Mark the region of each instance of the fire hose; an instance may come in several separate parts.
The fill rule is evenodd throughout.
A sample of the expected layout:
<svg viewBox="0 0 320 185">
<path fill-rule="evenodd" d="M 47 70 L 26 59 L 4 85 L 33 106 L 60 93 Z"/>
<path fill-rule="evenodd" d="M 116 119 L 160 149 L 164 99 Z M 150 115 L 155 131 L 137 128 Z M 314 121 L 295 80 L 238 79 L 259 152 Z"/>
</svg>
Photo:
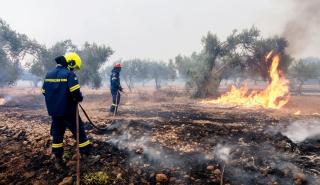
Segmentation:
<svg viewBox="0 0 320 185">
<path fill-rule="evenodd" d="M 77 134 L 76 132 L 77 150 L 76 149 L 77 153 L 77 161 L 76 174 L 77 178 L 76 185 L 80 185 L 80 155 L 79 140 L 79 112 L 78 107 L 77 105 L 76 112 L 76 130 Z"/>
<path fill-rule="evenodd" d="M 106 128 L 100 128 L 93 123 L 85 110 L 79 102 L 79 105 L 85 116 L 89 122 L 90 125 L 99 131 L 103 132 L 108 131 L 112 131 L 110 129 Z"/>
<path fill-rule="evenodd" d="M 77 135 L 76 133 L 77 147 L 77 163 L 76 174 L 77 178 L 76 185 L 80 185 L 80 156 L 79 139 L 79 112 L 78 107 L 77 105 L 76 114 L 76 127 Z M 85 116 L 89 122 L 90 125 L 96 129 L 101 132 L 112 131 L 111 129 L 105 128 L 100 128 L 93 123 L 87 113 L 83 107 L 79 102 L 78 104 L 79 106 L 83 112 Z"/>
</svg>

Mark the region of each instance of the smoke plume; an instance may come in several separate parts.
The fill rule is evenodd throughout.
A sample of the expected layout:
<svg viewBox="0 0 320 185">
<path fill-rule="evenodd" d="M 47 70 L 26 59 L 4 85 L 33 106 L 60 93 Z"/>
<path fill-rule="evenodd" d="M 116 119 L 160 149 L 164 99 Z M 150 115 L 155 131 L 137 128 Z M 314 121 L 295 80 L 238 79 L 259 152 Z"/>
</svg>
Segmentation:
<svg viewBox="0 0 320 185">
<path fill-rule="evenodd" d="M 228 163 L 230 159 L 230 155 L 231 149 L 230 147 L 219 144 L 216 147 L 215 152 L 215 156 L 219 159 L 223 161 L 224 163 Z"/>
<path fill-rule="evenodd" d="M 282 133 L 284 135 L 291 139 L 294 142 L 298 143 L 310 138 L 320 138 L 320 121 L 318 120 L 298 120 L 289 125 Z"/>
<path fill-rule="evenodd" d="M 291 54 L 300 56 L 306 53 L 311 54 L 315 53 L 315 51 L 309 51 L 314 50 L 312 46 L 320 45 L 320 38 L 318 34 L 318 30 L 320 30 L 320 0 L 292 0 L 294 4 L 294 7 L 292 11 L 292 15 L 289 19 L 284 28 L 283 35 L 289 42 L 289 47 L 288 52 Z"/>
</svg>

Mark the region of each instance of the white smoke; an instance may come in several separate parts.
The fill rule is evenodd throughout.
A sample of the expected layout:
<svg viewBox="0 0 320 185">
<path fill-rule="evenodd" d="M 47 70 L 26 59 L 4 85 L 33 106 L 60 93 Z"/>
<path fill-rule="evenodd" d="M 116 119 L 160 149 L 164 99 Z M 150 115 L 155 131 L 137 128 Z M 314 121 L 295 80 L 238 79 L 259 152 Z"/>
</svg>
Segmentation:
<svg viewBox="0 0 320 185">
<path fill-rule="evenodd" d="M 298 143 L 303 141 L 306 139 L 311 138 L 320 137 L 320 122 L 319 120 L 315 120 L 312 119 L 308 120 L 299 120 L 292 123 L 285 129 L 282 132 L 282 134 L 286 136 L 294 142 Z"/>
<path fill-rule="evenodd" d="M 129 126 L 128 125 L 126 129 L 122 129 L 125 127 L 121 126 L 117 128 L 123 132 L 120 134 L 114 134 L 104 140 L 104 141 L 113 145 L 117 147 L 118 149 L 127 151 L 130 155 L 130 160 L 134 163 L 139 163 L 143 162 L 146 158 L 148 161 L 155 161 L 160 164 L 164 167 L 170 168 L 176 165 L 180 166 L 180 167 L 185 165 L 184 161 L 181 157 L 181 154 L 176 153 L 166 149 L 167 148 L 158 143 L 153 140 L 152 134 L 147 132 L 141 133 L 137 130 L 136 130 Z M 199 156 L 194 156 L 197 161 L 201 161 L 204 158 L 200 153 Z"/>
<path fill-rule="evenodd" d="M 216 147 L 215 151 L 214 152 L 215 156 L 219 159 L 223 161 L 224 163 L 228 163 L 230 159 L 231 147 L 222 145 L 220 144 L 219 143 Z"/>
<path fill-rule="evenodd" d="M 129 127 L 129 129 L 122 134 L 120 135 L 116 135 L 107 141 L 107 142 L 116 146 L 120 149 L 125 150 L 127 150 L 133 153 L 137 153 L 141 152 L 151 160 L 157 160 L 164 159 L 165 152 L 158 148 L 154 147 L 156 146 L 152 146 L 151 137 L 146 134 L 141 135 L 141 137 L 135 137 L 130 133 L 132 132 Z"/>
</svg>

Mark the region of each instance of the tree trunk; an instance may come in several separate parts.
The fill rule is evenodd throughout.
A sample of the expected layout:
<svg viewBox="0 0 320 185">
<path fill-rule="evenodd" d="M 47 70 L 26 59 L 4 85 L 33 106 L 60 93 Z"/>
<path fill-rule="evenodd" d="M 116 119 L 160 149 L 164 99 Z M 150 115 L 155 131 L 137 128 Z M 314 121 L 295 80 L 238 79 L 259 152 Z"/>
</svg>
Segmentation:
<svg viewBox="0 0 320 185">
<path fill-rule="evenodd" d="M 161 84 L 160 79 L 156 78 L 155 79 L 155 85 L 157 90 L 159 90 L 161 88 Z"/>
<path fill-rule="evenodd" d="M 302 93 L 302 87 L 304 82 L 302 81 L 300 81 L 298 88 L 298 95 L 300 95 L 301 97 Z"/>
<path fill-rule="evenodd" d="M 131 85 L 130 87 L 130 82 L 129 82 L 126 80 L 124 80 L 130 92 L 132 92 Z"/>
<path fill-rule="evenodd" d="M 206 74 L 205 81 L 197 86 L 197 90 L 194 96 L 198 98 L 202 98 L 206 97 L 210 95 L 216 95 L 218 94 L 218 90 L 220 85 L 221 79 L 220 73 L 216 73 L 214 72 L 207 75 Z"/>
<path fill-rule="evenodd" d="M 37 89 L 38 85 L 38 84 L 40 80 L 38 79 L 36 80 L 31 81 L 33 82 L 33 87 L 36 87 Z"/>
<path fill-rule="evenodd" d="M 130 77 L 129 82 L 131 90 L 133 87 L 134 89 L 134 83 L 132 79 Z M 130 90 L 130 92 L 131 92 L 131 91 Z"/>
</svg>

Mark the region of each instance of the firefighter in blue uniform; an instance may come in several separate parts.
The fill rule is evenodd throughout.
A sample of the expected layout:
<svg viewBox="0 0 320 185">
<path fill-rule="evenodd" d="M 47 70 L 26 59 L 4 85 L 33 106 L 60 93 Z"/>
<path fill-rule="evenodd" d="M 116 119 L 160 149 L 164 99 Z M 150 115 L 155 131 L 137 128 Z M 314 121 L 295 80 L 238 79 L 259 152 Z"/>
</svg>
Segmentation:
<svg viewBox="0 0 320 185">
<path fill-rule="evenodd" d="M 120 93 L 119 91 L 123 92 L 123 88 L 121 86 L 120 82 L 120 78 L 121 64 L 115 64 L 111 72 L 110 81 L 110 87 L 112 98 L 112 104 L 110 108 L 110 112 L 115 115 L 116 113 L 117 115 L 118 107 L 118 106 L 120 102 Z"/>
<path fill-rule="evenodd" d="M 75 53 L 67 53 L 66 55 L 57 57 L 55 60 L 57 64 L 56 68 L 47 74 L 43 83 L 42 92 L 45 96 L 45 100 L 48 113 L 52 118 L 51 130 L 50 133 L 53 136 L 52 151 L 55 156 L 55 164 L 57 168 L 64 167 L 63 154 L 64 151 L 63 146 L 63 140 L 64 134 L 67 128 L 71 131 L 75 139 L 76 136 L 76 114 L 78 103 L 82 101 L 83 97 L 81 92 L 79 83 L 75 74 L 72 70 L 80 70 L 81 66 L 81 58 Z M 86 134 L 84 130 L 82 121 L 79 118 L 79 141 L 80 153 L 87 155 L 90 153 L 91 147 L 90 141 L 87 139 Z"/>
</svg>

